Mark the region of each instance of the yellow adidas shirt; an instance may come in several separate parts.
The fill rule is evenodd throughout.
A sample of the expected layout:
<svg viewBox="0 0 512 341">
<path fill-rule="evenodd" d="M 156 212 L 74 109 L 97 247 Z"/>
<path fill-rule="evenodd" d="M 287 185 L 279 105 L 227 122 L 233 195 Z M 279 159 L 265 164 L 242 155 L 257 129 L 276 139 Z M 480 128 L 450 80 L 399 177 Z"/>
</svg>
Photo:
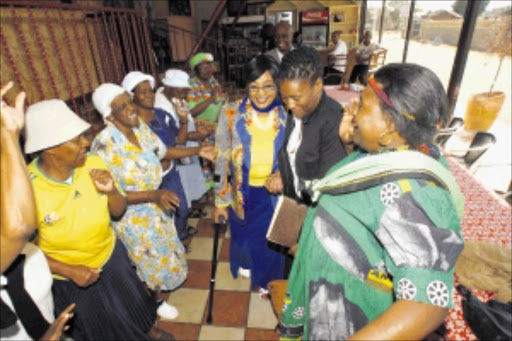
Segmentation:
<svg viewBox="0 0 512 341">
<path fill-rule="evenodd" d="M 54 259 L 70 265 L 82 265 L 94 268 L 100 268 L 108 261 L 115 245 L 115 234 L 110 225 L 110 217 L 107 196 L 97 191 L 89 174 L 90 169 L 108 169 L 101 157 L 88 155 L 84 166 L 74 169 L 71 184 L 54 180 L 47 177 L 38 166 L 39 158 L 35 159 L 28 167 L 34 190 L 37 210 L 38 230 L 37 244 L 49 256 Z"/>
</svg>

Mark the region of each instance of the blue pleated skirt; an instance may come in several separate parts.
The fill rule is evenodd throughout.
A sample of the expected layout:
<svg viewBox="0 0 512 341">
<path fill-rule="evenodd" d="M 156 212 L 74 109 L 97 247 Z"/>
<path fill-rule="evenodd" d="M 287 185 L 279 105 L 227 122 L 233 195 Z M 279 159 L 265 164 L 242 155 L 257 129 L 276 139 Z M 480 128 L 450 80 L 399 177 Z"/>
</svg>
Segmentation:
<svg viewBox="0 0 512 341">
<path fill-rule="evenodd" d="M 143 284 L 132 267 L 125 248 L 120 240 L 116 240 L 116 245 L 110 258 L 105 265 L 98 281 L 89 287 L 83 288 L 79 287 L 70 280 L 54 280 L 53 291 L 56 318 L 70 303 L 76 303 L 74 315 L 69 324 L 71 328 L 66 333 L 76 340 L 149 340 L 147 333 L 151 328 L 156 318 L 157 303 L 146 291 Z"/>
</svg>

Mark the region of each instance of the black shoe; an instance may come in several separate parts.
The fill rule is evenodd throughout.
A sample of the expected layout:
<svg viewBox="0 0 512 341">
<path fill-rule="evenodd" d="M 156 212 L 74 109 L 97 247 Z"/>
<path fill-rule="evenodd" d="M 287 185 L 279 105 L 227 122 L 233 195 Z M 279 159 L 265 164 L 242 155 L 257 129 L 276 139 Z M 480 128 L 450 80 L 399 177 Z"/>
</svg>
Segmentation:
<svg viewBox="0 0 512 341">
<path fill-rule="evenodd" d="M 188 226 L 187 231 L 189 236 L 193 236 L 197 234 L 198 233 L 198 229 L 192 226 Z"/>
<path fill-rule="evenodd" d="M 188 218 L 202 218 L 206 217 L 207 213 L 202 210 L 203 209 L 196 208 L 192 210 L 191 211 L 188 216 Z"/>
</svg>

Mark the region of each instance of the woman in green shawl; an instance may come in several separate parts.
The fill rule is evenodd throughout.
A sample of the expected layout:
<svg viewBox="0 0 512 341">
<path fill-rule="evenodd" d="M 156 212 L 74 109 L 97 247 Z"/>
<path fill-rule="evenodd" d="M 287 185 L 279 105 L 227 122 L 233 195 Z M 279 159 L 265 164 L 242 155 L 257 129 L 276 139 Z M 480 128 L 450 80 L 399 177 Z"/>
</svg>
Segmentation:
<svg viewBox="0 0 512 341">
<path fill-rule="evenodd" d="M 447 101 L 443 86 L 435 74 L 422 66 L 411 64 L 389 64 L 379 70 L 363 91 L 361 97 L 344 116 L 340 129 L 340 136 L 345 144 L 355 146 L 355 150 L 346 158 L 330 169 L 324 178 L 309 185 L 315 205 L 310 209 L 304 222 L 295 261 L 289 279 L 280 329 L 282 338 L 311 340 L 374 339 L 423 339 L 441 325 L 453 303 L 454 288 L 453 267 L 464 245 L 460 227 L 463 205 L 460 192 L 438 148 L 431 143 L 439 125 L 448 121 Z"/>
</svg>

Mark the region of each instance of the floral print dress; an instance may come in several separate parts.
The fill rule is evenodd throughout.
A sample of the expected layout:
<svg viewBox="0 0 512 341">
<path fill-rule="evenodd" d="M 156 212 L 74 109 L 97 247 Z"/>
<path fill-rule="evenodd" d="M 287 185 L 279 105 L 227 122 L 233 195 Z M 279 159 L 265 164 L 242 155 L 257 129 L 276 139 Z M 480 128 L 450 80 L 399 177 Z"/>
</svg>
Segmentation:
<svg viewBox="0 0 512 341">
<path fill-rule="evenodd" d="M 173 219 L 162 211 L 160 207 L 153 203 L 129 204 L 125 213 L 120 221 L 112 222 L 113 228 L 126 247 L 131 260 L 136 266 L 139 277 L 152 289 L 173 290 L 183 283 L 187 275 L 187 267 L 184 248 L 177 235 Z M 148 191 L 157 190 L 162 180 L 162 171 L 159 159 L 165 155 L 166 147 L 160 139 L 150 129 L 145 123 L 141 122 L 139 128 L 133 130 L 141 148 L 134 145 L 111 123 L 107 121 L 107 127 L 94 139 L 91 150 L 101 156 L 107 164 L 118 187 L 123 191 Z"/>
</svg>

